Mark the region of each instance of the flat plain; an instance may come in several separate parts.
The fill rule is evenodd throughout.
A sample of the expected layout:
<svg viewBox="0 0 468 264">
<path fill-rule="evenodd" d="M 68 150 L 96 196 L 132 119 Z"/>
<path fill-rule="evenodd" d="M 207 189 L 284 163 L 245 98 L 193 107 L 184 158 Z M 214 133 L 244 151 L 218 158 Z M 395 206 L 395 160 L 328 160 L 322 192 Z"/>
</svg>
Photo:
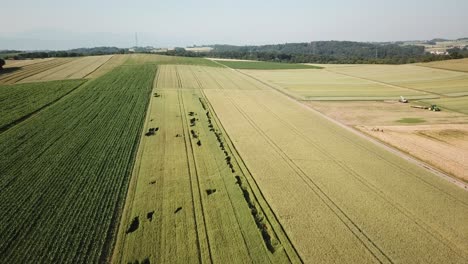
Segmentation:
<svg viewBox="0 0 468 264">
<path fill-rule="evenodd" d="M 0 76 L 0 99 L 5 127 L 0 133 L 0 190 L 0 253 L 4 261 L 11 263 L 59 262 L 64 263 L 371 263 L 466 263 L 468 259 L 468 192 L 342 125 L 338 121 L 389 144 L 404 145 L 400 149 L 409 154 L 426 158 L 433 165 L 449 163 L 455 175 L 464 175 L 468 116 L 464 113 L 465 73 L 418 66 L 344 65 L 303 69 L 277 69 L 285 66 L 263 64 L 262 69 L 239 70 L 202 58 L 186 58 L 147 54 L 43 60 L 23 65 Z M 443 112 L 432 112 L 397 103 L 400 94 L 410 98 L 410 104 L 440 104 Z M 57 78 L 78 78 L 74 80 L 45 81 Z"/>
</svg>

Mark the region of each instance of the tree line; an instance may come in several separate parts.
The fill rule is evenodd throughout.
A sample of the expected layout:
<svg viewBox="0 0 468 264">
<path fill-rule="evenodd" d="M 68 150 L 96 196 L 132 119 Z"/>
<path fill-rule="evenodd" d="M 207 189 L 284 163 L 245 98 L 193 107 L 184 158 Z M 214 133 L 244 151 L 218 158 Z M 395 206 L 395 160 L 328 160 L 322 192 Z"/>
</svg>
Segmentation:
<svg viewBox="0 0 468 264">
<path fill-rule="evenodd" d="M 27 59 L 43 58 L 58 57 L 70 57 L 91 56 L 98 55 L 119 54 L 123 54 L 128 53 L 128 50 L 115 47 L 96 47 L 92 48 L 83 48 L 73 49 L 65 51 L 43 51 L 25 52 L 21 52 L 17 54 L 9 56 L 5 56 L 5 59 L 12 59 L 16 60 Z"/>
<path fill-rule="evenodd" d="M 420 62 L 425 62 L 468 57 L 466 49 L 462 50 L 449 49 L 449 55 L 438 55 L 426 53 L 423 46 L 411 45 L 402 45 L 395 43 L 369 43 L 345 41 L 317 41 L 306 43 L 291 43 L 271 45 L 251 46 L 213 45 L 213 50 L 209 52 L 191 52 L 184 49 L 180 48 L 166 52 L 165 55 L 170 55 L 194 57 L 207 57 L 241 59 L 293 63 L 316 63 L 357 64 L 400 64 Z"/>
</svg>

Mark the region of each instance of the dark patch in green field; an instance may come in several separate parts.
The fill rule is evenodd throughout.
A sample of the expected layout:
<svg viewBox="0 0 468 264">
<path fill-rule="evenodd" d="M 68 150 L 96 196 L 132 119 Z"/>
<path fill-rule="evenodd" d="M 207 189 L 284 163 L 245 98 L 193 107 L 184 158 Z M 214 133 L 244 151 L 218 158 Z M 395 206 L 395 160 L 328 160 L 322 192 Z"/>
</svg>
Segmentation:
<svg viewBox="0 0 468 264">
<path fill-rule="evenodd" d="M 403 119 L 396 120 L 396 122 L 410 124 L 414 124 L 427 122 L 424 119 L 420 118 L 401 118 Z"/>
</svg>

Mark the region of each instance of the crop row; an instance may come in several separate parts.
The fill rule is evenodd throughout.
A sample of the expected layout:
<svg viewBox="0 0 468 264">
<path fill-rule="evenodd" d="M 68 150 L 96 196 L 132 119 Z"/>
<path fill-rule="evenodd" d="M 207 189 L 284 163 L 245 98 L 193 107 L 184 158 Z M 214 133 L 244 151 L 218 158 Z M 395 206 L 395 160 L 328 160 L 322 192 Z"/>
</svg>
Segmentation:
<svg viewBox="0 0 468 264">
<path fill-rule="evenodd" d="M 0 152 L 3 157 L 0 161 L 1 174 L 0 181 L 0 212 L 0 254 L 3 260 L 12 263 L 56 262 L 61 263 L 93 263 L 104 260 L 112 247 L 115 228 L 118 221 L 141 131 L 156 66 L 146 65 L 142 66 L 121 67 L 87 84 L 74 93 L 34 116 L 4 132 L 0 136 Z"/>
<path fill-rule="evenodd" d="M 2 114 L 0 117 L 0 133 L 15 124 L 41 109 L 61 98 L 83 84 L 84 80 L 69 80 L 65 81 L 58 81 L 35 83 L 8 85 L 0 85 L 0 111 Z"/>
</svg>

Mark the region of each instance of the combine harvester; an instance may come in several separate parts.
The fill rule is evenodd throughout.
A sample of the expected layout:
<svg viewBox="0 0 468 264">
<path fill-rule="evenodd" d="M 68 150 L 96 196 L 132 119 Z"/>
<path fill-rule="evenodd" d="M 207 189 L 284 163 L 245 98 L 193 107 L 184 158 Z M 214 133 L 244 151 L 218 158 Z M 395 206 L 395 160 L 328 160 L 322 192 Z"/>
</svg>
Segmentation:
<svg viewBox="0 0 468 264">
<path fill-rule="evenodd" d="M 402 96 L 400 96 L 399 102 L 404 103 L 408 103 L 408 100 Z"/>
</svg>

